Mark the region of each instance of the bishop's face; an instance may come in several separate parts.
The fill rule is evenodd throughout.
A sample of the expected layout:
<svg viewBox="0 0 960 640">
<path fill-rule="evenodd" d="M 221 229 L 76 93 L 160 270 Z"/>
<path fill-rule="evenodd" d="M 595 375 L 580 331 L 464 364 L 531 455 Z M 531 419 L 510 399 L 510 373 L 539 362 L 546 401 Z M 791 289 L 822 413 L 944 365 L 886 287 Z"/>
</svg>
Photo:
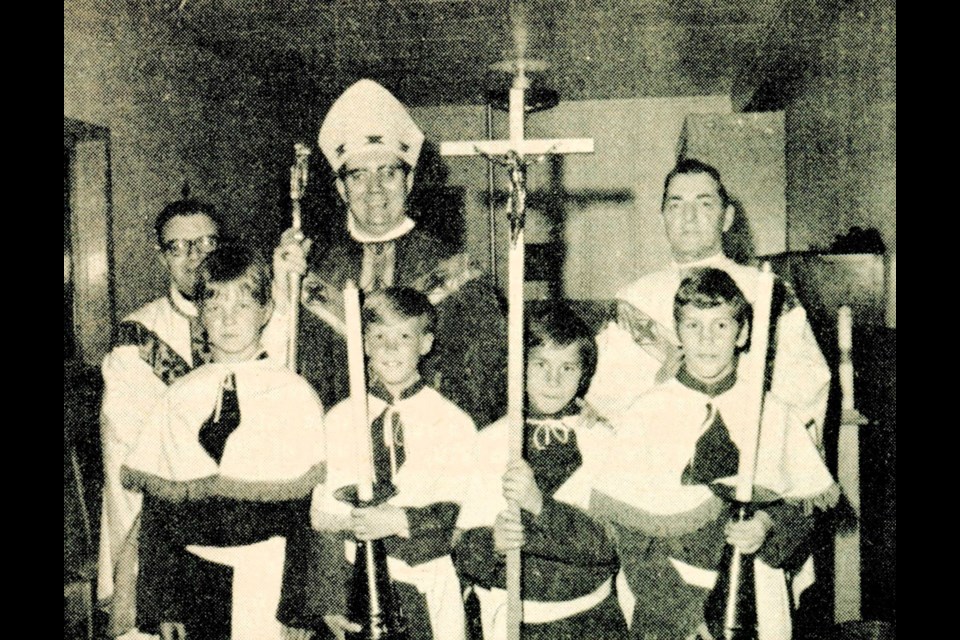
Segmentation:
<svg viewBox="0 0 960 640">
<path fill-rule="evenodd" d="M 373 150 L 355 155 L 346 161 L 337 180 L 337 187 L 357 228 L 364 233 L 377 237 L 385 235 L 402 223 L 406 216 L 406 201 L 413 184 L 413 171 L 408 171 L 397 155 L 387 151 Z"/>
<path fill-rule="evenodd" d="M 724 205 L 719 193 L 718 186 L 713 177 L 705 173 L 675 175 L 667 186 L 662 213 L 666 232 L 674 258 L 679 263 L 691 262 L 712 256 L 722 252 L 722 234 L 732 225 L 734 210 L 732 205 Z"/>
</svg>

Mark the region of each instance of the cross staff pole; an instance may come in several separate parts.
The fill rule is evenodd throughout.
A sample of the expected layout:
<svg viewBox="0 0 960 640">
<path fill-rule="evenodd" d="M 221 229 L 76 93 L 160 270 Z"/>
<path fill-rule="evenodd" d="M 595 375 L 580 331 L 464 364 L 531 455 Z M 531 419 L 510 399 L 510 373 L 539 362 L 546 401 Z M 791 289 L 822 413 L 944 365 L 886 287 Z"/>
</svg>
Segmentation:
<svg viewBox="0 0 960 640">
<path fill-rule="evenodd" d="M 523 311 L 524 299 L 524 228 L 526 189 L 526 155 L 593 153 L 593 139 L 553 139 L 525 140 L 524 135 L 525 92 L 529 85 L 523 69 L 523 60 L 518 60 L 517 71 L 509 96 L 509 139 L 448 142 L 441 143 L 440 152 L 442 156 L 485 156 L 489 161 L 509 167 L 511 183 L 511 195 L 508 214 L 510 219 L 511 239 L 508 257 L 508 393 L 509 459 L 511 464 L 522 459 L 524 419 L 523 413 L 524 399 Z M 522 617 L 521 578 L 521 556 L 518 548 L 507 553 L 506 560 L 507 614 L 507 640 L 519 640 Z M 519 515 L 519 506 L 512 501 L 509 508 Z"/>
</svg>

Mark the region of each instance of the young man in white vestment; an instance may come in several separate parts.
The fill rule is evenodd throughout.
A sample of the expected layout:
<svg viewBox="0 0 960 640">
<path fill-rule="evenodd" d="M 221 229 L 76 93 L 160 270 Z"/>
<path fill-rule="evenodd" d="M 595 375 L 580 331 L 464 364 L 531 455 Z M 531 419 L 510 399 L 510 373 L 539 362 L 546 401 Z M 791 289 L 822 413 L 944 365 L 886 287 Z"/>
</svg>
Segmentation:
<svg viewBox="0 0 960 640">
<path fill-rule="evenodd" d="M 665 178 L 661 214 L 674 262 L 667 268 L 648 274 L 617 292 L 617 318 L 598 334 L 599 355 L 597 371 L 586 399 L 602 415 L 614 421 L 638 396 L 657 382 L 671 379 L 683 361 L 683 351 L 673 322 L 673 298 L 684 276 L 694 268 L 711 267 L 728 272 L 749 301 L 753 303 L 758 269 L 735 262 L 723 254 L 723 235 L 733 225 L 735 208 L 717 169 L 696 159 L 683 159 L 671 170 Z M 777 279 L 774 304 L 777 325 L 771 351 L 774 358 L 772 392 L 809 432 L 822 451 L 822 431 L 830 382 L 830 372 L 808 323 L 806 313 L 787 284 Z"/>
</svg>

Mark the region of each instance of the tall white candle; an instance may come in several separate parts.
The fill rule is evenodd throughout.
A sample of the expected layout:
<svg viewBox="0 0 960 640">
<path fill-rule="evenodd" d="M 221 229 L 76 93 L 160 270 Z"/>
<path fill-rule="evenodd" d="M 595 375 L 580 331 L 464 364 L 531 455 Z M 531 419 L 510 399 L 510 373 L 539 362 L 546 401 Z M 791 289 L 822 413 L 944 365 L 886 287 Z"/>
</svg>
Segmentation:
<svg viewBox="0 0 960 640">
<path fill-rule="evenodd" d="M 838 309 L 838 345 L 840 354 L 839 365 L 839 375 L 841 390 L 841 407 L 844 411 L 855 409 L 854 388 L 854 372 L 851 354 L 852 348 L 852 309 L 845 305 Z"/>
<path fill-rule="evenodd" d="M 752 500 L 753 488 L 761 424 L 764 393 L 774 277 L 770 270 L 769 263 L 765 263 L 758 276 L 753 305 L 753 322 L 746 371 L 748 390 L 749 394 L 746 401 L 744 425 L 751 430 L 741 453 L 736 489 L 737 501 L 748 502 Z"/>
<path fill-rule="evenodd" d="M 370 501 L 373 497 L 373 460 L 371 434 L 368 419 L 367 397 L 363 340 L 359 291 L 353 280 L 347 280 L 344 289 L 344 303 L 348 358 L 349 381 L 356 456 L 358 497 L 362 501 Z"/>
</svg>

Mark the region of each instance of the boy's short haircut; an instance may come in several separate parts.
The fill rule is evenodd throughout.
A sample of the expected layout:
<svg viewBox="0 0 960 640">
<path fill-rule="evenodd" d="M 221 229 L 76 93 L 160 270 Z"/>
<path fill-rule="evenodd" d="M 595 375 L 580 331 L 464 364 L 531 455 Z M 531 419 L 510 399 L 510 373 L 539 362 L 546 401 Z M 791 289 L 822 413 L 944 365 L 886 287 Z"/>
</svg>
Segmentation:
<svg viewBox="0 0 960 640">
<path fill-rule="evenodd" d="M 179 216 L 206 215 L 216 225 L 218 236 L 223 234 L 223 221 L 212 204 L 193 198 L 188 198 L 168 203 L 161 211 L 155 219 L 154 227 L 158 244 L 163 245 L 163 230 L 166 224 L 173 218 Z"/>
<path fill-rule="evenodd" d="M 598 351 L 593 330 L 563 301 L 549 301 L 538 307 L 528 316 L 525 338 L 525 352 L 529 353 L 533 348 L 550 344 L 562 347 L 577 344 L 582 372 L 577 397 L 583 397 L 586 393 L 596 369 Z"/>
<path fill-rule="evenodd" d="M 743 293 L 729 274 L 722 270 L 714 268 L 694 269 L 682 282 L 674 298 L 674 319 L 678 326 L 682 318 L 682 310 L 687 304 L 702 309 L 716 307 L 726 302 L 733 308 L 733 317 L 741 328 L 752 321 L 752 307 L 747 301 Z"/>
<path fill-rule="evenodd" d="M 415 289 L 408 287 L 392 286 L 373 293 L 366 297 L 362 311 L 362 321 L 364 328 L 375 323 L 385 323 L 391 315 L 405 319 L 420 318 L 424 320 L 423 332 L 428 335 L 435 332 L 437 320 L 437 312 L 427 296 Z"/>
<path fill-rule="evenodd" d="M 214 294 L 208 285 L 237 281 L 249 275 L 252 284 L 251 289 L 252 297 L 261 305 L 266 305 L 271 299 L 272 267 L 259 251 L 241 243 L 229 243 L 220 246 L 205 257 L 198 268 L 198 274 L 194 298 L 201 304 Z"/>
<path fill-rule="evenodd" d="M 694 158 L 683 158 L 675 166 L 667 175 L 664 181 L 661 205 L 661 212 L 665 207 L 667 199 L 667 194 L 671 181 L 678 175 L 705 174 L 710 176 L 716 184 L 718 194 L 721 200 L 721 203 L 724 208 L 731 204 L 731 200 L 727 191 L 722 182 L 719 170 L 709 164 Z"/>
</svg>

